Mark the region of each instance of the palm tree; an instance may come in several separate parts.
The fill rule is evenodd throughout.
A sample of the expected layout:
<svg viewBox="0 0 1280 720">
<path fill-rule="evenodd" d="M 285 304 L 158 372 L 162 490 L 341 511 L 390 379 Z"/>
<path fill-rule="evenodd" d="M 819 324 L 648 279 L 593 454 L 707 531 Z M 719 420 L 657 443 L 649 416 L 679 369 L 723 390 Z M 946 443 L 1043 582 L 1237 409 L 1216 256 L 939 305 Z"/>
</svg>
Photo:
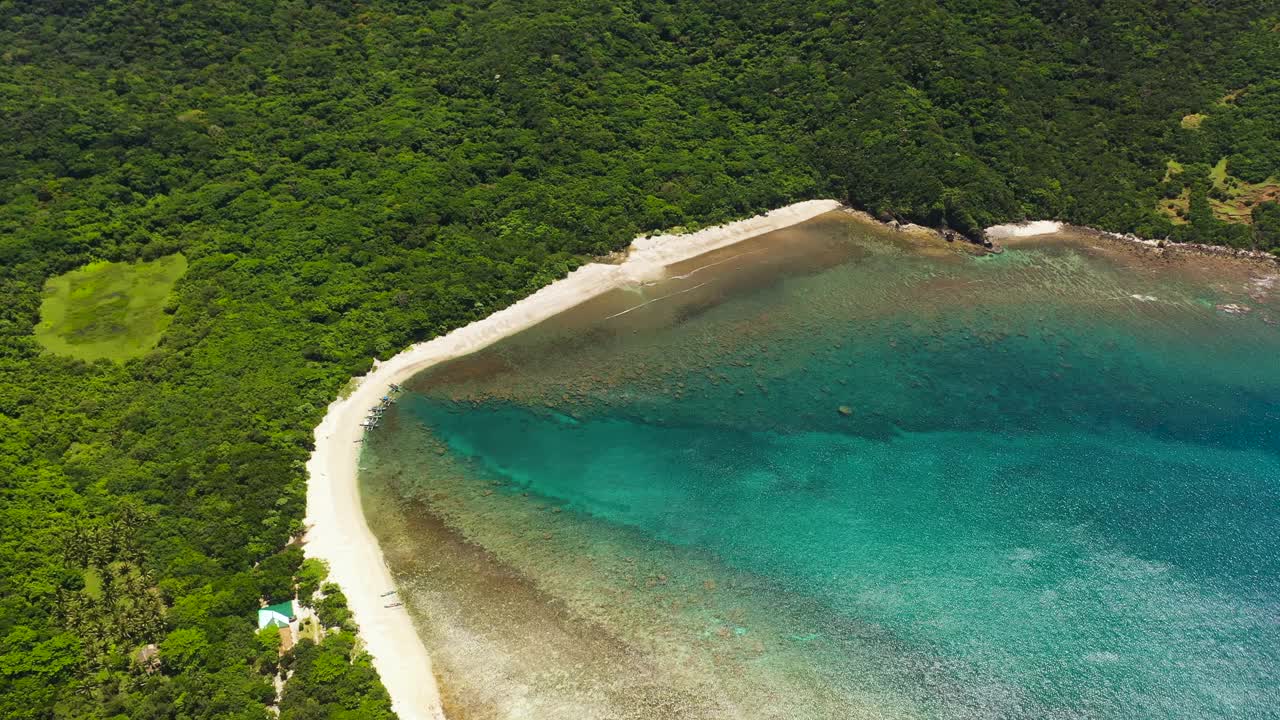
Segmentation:
<svg viewBox="0 0 1280 720">
<path fill-rule="evenodd" d="M 80 567 L 87 565 L 89 553 L 89 548 L 86 536 L 86 531 L 82 523 L 77 519 L 62 537 L 63 556 L 69 565 Z"/>
</svg>

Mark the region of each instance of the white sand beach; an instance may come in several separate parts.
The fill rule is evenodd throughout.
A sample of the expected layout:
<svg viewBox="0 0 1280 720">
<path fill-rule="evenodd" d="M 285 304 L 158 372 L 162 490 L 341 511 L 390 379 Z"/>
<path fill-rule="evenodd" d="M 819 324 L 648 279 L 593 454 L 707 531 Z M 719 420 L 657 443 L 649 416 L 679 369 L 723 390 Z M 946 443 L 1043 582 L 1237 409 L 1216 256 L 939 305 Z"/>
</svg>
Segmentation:
<svg viewBox="0 0 1280 720">
<path fill-rule="evenodd" d="M 1042 220 L 1011 224 L 996 225 L 985 229 L 986 237 L 993 239 L 1024 237 L 1056 233 L 1063 229 L 1063 223 L 1050 220 Z"/>
<path fill-rule="evenodd" d="M 363 428 L 360 423 L 393 383 L 401 383 L 431 365 L 479 350 L 611 289 L 660 278 L 667 265 L 807 220 L 841 207 L 835 200 L 814 200 L 793 204 L 752 218 L 682 235 L 665 235 L 636 239 L 621 264 L 588 264 L 509 307 L 444 336 L 412 346 L 358 379 L 351 394 L 332 403 L 315 433 L 315 449 L 308 463 L 306 555 L 327 561 L 331 579 L 342 587 L 368 650 L 402 720 L 435 720 L 444 717 L 429 655 L 404 608 L 386 608 L 382 595 L 395 587 L 378 545 L 366 523 L 356 480 Z"/>
</svg>

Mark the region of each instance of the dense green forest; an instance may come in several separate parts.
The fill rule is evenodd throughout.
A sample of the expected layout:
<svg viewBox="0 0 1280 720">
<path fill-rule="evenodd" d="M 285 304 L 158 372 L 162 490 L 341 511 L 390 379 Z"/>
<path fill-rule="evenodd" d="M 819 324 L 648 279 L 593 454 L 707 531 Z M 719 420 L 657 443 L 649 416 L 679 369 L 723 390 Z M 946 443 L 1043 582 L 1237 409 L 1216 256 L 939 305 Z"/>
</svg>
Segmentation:
<svg viewBox="0 0 1280 720">
<path fill-rule="evenodd" d="M 1280 10 L 1274 1 L 751 0 L 448 2 L 412 0 L 114 0 L 0 1 L 0 628 L 0 716 L 7 718 L 267 718 L 279 662 L 295 671 L 280 703 L 284 719 L 391 716 L 383 689 L 348 631 L 301 645 L 281 660 L 254 628 L 259 601 L 309 597 L 319 581 L 298 550 L 311 431 L 347 379 L 409 344 L 489 314 L 645 230 L 720 222 L 799 199 L 834 196 L 875 213 L 969 232 L 999 221 L 1051 217 L 1118 231 L 1266 249 L 1280 247 L 1280 207 L 1265 199 L 1280 170 Z M 34 334 L 45 281 L 94 261 L 147 262 L 179 253 L 189 264 L 163 308 L 172 317 L 156 349 L 120 363 L 44 353 Z M 326 623 L 352 627 L 335 587 L 320 602 Z M 159 647 L 158 667 L 135 659 L 148 643 Z"/>
</svg>

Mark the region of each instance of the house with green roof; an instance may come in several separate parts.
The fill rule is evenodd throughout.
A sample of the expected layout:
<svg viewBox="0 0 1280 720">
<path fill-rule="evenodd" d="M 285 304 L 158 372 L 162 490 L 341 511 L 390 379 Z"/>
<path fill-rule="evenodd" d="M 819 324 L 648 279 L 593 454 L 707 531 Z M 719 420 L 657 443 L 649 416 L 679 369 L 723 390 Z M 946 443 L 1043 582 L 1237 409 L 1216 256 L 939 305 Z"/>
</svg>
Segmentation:
<svg viewBox="0 0 1280 720">
<path fill-rule="evenodd" d="M 296 617 L 293 600 L 283 602 L 260 608 L 258 615 L 258 630 L 268 627 L 286 628 Z"/>
</svg>

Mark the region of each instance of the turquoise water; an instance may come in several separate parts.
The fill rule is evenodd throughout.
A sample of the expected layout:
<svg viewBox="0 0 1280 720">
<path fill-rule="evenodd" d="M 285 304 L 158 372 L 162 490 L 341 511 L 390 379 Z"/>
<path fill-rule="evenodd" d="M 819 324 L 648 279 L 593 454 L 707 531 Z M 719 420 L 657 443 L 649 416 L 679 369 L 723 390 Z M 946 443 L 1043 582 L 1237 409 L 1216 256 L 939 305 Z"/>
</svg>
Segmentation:
<svg viewBox="0 0 1280 720">
<path fill-rule="evenodd" d="M 423 502 L 400 512 L 432 512 L 432 488 L 494 488 L 477 501 L 433 511 L 570 608 L 592 606 L 564 575 L 576 571 L 585 587 L 600 567 L 569 571 L 504 539 L 501 499 L 543 503 L 584 539 L 576 548 L 662 547 L 674 582 L 684 561 L 731 577 L 714 594 L 748 609 L 720 635 L 769 638 L 739 672 L 816 678 L 851 695 L 817 702 L 794 696 L 791 717 L 840 717 L 839 707 L 878 692 L 875 715 L 934 717 L 1280 718 L 1280 332 L 1267 321 L 1274 308 L 1261 270 L 1213 283 L 1094 253 L 1080 244 L 1044 242 L 988 258 L 920 255 L 851 221 L 828 218 L 805 229 L 832 256 L 817 268 L 789 258 L 744 257 L 723 268 L 604 301 L 563 326 L 540 329 L 463 363 L 421 377 L 399 407 L 392 434 L 430 438 L 432 453 L 383 439 L 372 451 L 429 471 L 386 486 Z M 655 658 L 676 650 L 681 639 L 628 640 L 633 614 L 600 603 L 578 614 Z M 607 320 L 607 315 L 698 284 L 709 287 Z M 1236 300 L 1254 309 L 1238 317 L 1215 307 Z M 698 622 L 677 608 L 670 623 Z M 511 511 L 512 533 L 526 520 Z"/>
</svg>

